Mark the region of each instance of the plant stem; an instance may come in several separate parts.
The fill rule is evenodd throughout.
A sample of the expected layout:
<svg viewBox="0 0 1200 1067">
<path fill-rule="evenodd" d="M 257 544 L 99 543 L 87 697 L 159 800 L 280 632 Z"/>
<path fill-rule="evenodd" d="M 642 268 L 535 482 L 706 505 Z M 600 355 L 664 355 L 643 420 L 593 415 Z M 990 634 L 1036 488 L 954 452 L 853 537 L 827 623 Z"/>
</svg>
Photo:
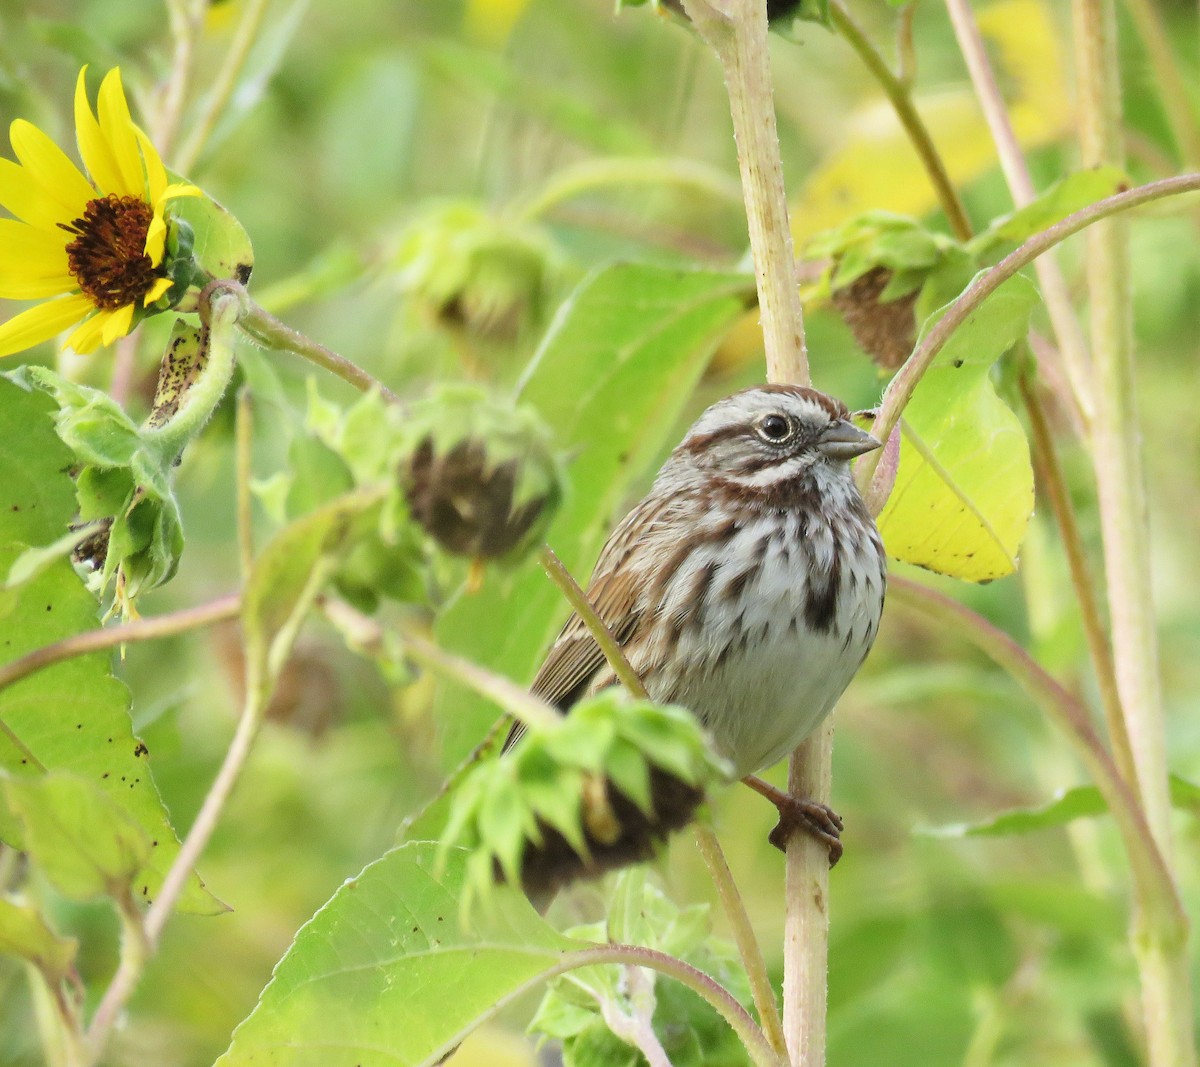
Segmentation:
<svg viewBox="0 0 1200 1067">
<path fill-rule="evenodd" d="M 243 315 L 238 324 L 247 335 L 263 346 L 271 349 L 290 352 L 322 367 L 364 393 L 376 390 L 386 400 L 392 403 L 400 403 L 399 397 L 384 385 L 355 364 L 283 323 L 247 297 Z"/>
<path fill-rule="evenodd" d="M 926 171 L 955 237 L 964 242 L 972 236 L 973 231 L 962 202 L 928 130 L 915 107 L 909 85 L 897 76 L 854 18 L 842 0 L 831 0 L 829 10 L 832 23 L 875 78 L 886 95 Z"/>
<path fill-rule="evenodd" d="M 711 826 L 700 820 L 694 827 L 696 841 L 730 923 L 733 936 L 748 977 L 752 996 L 762 1028 L 769 1043 L 780 1057 L 787 1057 L 787 1048 L 785 1036 L 770 978 L 744 902 L 738 890 L 718 839 Z"/>
<path fill-rule="evenodd" d="M 626 657 L 623 650 L 607 625 L 599 616 L 580 586 L 548 545 L 544 545 L 539 556 L 540 563 L 551 580 L 557 585 L 596 641 L 612 669 L 629 693 L 637 698 L 648 699 L 648 694 L 642 681 Z"/>
<path fill-rule="evenodd" d="M 231 594 L 203 605 L 160 616 L 143 618 L 121 625 L 77 634 L 34 650 L 22 657 L 0 667 L 0 690 L 38 671 L 61 661 L 126 644 L 158 639 L 186 632 L 237 617 L 241 607 L 240 594 Z"/>
<path fill-rule="evenodd" d="M 927 335 L 889 384 L 872 431 L 881 441 L 889 435 L 925 371 L 953 333 L 1001 284 L 1055 245 L 1098 221 L 1164 197 L 1200 190 L 1200 174 L 1189 174 L 1153 182 L 1113 195 L 1072 214 L 1032 237 L 969 285 Z M 884 501 L 876 499 L 870 491 L 870 481 L 879 460 L 878 451 L 863 456 L 858 462 L 855 473 L 872 513 L 877 514 Z"/>
<path fill-rule="evenodd" d="M 1016 208 L 1023 207 L 1035 199 L 1036 193 L 1028 167 L 1012 126 L 1005 104 L 988 58 L 984 42 L 968 0 L 945 0 L 958 43 L 999 155 L 1001 166 Z M 1072 305 L 1067 284 L 1056 257 L 1050 253 L 1034 263 L 1075 404 L 1085 424 L 1090 424 L 1094 412 L 1091 359 L 1087 344 Z"/>
<path fill-rule="evenodd" d="M 402 636 L 406 653 L 414 660 L 438 674 L 464 685 L 497 704 L 529 728 L 554 728 L 562 720 L 559 712 L 507 678 L 489 671 L 472 662 L 447 652 L 431 642 L 409 631 Z M 328 610 L 340 602 L 332 602 L 326 606 Z"/>
<path fill-rule="evenodd" d="M 746 211 L 751 250 L 755 266 L 768 381 L 808 384 L 810 380 L 794 255 L 783 176 L 771 80 L 765 4 L 760 0 L 683 0 L 688 16 L 719 58 L 728 94 Z"/>
<path fill-rule="evenodd" d="M 1163 717 L 1159 679 L 1155 617 L 1151 598 L 1147 509 L 1136 404 L 1127 228 L 1120 219 L 1097 225 L 1089 234 L 1087 271 L 1095 370 L 1097 416 L 1091 428 L 1091 444 L 1098 489 L 1117 679 L 1138 771 L 1138 787 L 1160 847 L 1169 861 L 1172 852 Z M 1079 86 L 1082 161 L 1085 166 L 1122 163 L 1120 144 L 1120 108 L 1113 0 L 1073 0 Z"/>
<path fill-rule="evenodd" d="M 1087 271 L 1097 414 L 1090 429 L 1091 451 L 1098 489 L 1116 678 L 1137 773 L 1136 786 L 1169 881 L 1173 878 L 1171 820 L 1163 706 L 1160 685 L 1156 623 L 1152 597 L 1147 498 L 1136 407 L 1128 230 L 1125 220 L 1109 220 L 1089 233 Z M 1154 1067 L 1188 1067 L 1197 1063 L 1185 916 L 1172 925 L 1159 902 L 1147 902 L 1140 910 L 1130 939 L 1139 967 L 1148 1061 Z M 1121 107 L 1114 0 L 1072 0 L 1083 165 L 1122 164 Z"/>
<path fill-rule="evenodd" d="M 238 393 L 236 415 L 236 488 L 237 534 L 240 570 L 243 582 L 247 581 L 252 569 L 254 556 L 251 491 L 253 443 L 253 398 L 248 386 L 244 386 Z"/>
<path fill-rule="evenodd" d="M 1061 536 L 1104 711 L 1110 742 L 1118 769 L 1126 781 L 1132 784 L 1136 782 L 1136 771 L 1117 687 L 1111 650 L 1100 606 L 1074 510 L 1042 402 L 1035 383 L 1023 373 L 1018 384 L 1028 413 L 1031 435 L 1031 452 L 1038 480 L 1048 500 Z"/>
<path fill-rule="evenodd" d="M 228 104 L 245 61 L 253 44 L 269 0 L 247 0 L 239 23 L 208 97 L 204 110 L 176 159 L 177 170 L 186 174 L 196 163 L 224 108 Z"/>
<path fill-rule="evenodd" d="M 797 831 L 788 839 L 786 853 L 786 881 L 787 905 L 784 940 L 783 1020 L 793 1066 L 800 1067 L 821 1067 L 825 1064 L 829 919 L 829 850 L 812 835 Z M 788 772 L 788 793 L 824 802 L 831 797 L 833 724 L 831 716 L 792 754 Z"/>
<path fill-rule="evenodd" d="M 668 954 L 640 946 L 612 944 L 565 954 L 557 965 L 544 976 L 550 977 L 583 967 L 611 963 L 650 968 L 681 982 L 705 1000 L 726 1020 L 742 1042 L 756 1067 L 780 1067 L 784 1062 L 771 1047 L 763 1033 L 746 1010 L 726 989 L 702 971 Z"/>
<path fill-rule="evenodd" d="M 1161 16 L 1160 9 L 1148 0 L 1124 0 L 1147 55 L 1149 74 L 1157 80 L 1159 99 L 1184 166 L 1192 170 L 1200 168 L 1200 128 L 1195 110 L 1191 105 L 1193 91 L 1177 60 Z"/>
<path fill-rule="evenodd" d="M 128 891 L 128 886 L 115 897 L 121 925 L 120 958 L 117 970 L 97 1007 L 86 1034 L 86 1050 L 84 1064 L 93 1065 L 100 1059 L 110 1033 L 116 1023 L 129 995 L 135 987 L 153 951 L 147 936 L 141 913 Z"/>
<path fill-rule="evenodd" d="M 169 22 L 174 45 L 169 68 L 170 75 L 161 95 L 161 105 L 154 117 L 151 139 L 164 159 L 171 159 L 173 146 L 183 111 L 196 43 L 210 0 L 167 0 Z"/>
<path fill-rule="evenodd" d="M 1187 920 L 1171 874 L 1149 828 L 1149 824 L 1132 785 L 1124 780 L 1094 727 L 1087 709 L 1007 634 L 954 599 L 911 580 L 893 576 L 889 579 L 889 601 L 921 610 L 950 631 L 972 642 L 1017 681 L 1069 740 L 1112 813 L 1127 853 L 1138 902 L 1137 924 L 1154 926 L 1155 936 L 1169 942 L 1186 937 Z"/>
</svg>

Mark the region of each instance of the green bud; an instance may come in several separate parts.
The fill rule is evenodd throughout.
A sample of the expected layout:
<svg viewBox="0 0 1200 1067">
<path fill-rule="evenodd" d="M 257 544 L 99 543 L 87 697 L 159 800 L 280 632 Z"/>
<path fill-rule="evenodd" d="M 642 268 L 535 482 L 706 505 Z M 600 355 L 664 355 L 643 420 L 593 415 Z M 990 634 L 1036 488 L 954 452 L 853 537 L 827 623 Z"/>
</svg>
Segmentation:
<svg viewBox="0 0 1200 1067">
<path fill-rule="evenodd" d="M 483 391 L 471 386 L 445 386 L 412 406 L 409 428 L 413 445 L 398 473 L 413 516 L 446 551 L 480 560 L 511 559 L 520 555 L 539 542 L 562 495 L 562 473 L 545 427 L 532 411 L 489 399 Z"/>
</svg>

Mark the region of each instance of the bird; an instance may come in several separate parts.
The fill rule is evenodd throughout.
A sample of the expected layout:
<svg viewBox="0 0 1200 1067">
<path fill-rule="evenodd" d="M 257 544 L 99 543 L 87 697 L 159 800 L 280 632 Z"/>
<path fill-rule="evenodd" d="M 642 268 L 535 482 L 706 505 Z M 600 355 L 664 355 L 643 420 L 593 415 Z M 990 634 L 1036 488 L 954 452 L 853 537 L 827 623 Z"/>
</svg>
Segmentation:
<svg viewBox="0 0 1200 1067">
<path fill-rule="evenodd" d="M 862 665 L 878 633 L 886 589 L 886 558 L 881 537 L 853 479 L 849 461 L 881 445 L 877 439 L 854 425 L 844 403 L 807 385 L 768 384 L 745 389 L 715 402 L 700 415 L 660 469 L 648 492 L 619 523 L 602 549 L 586 591 L 589 602 L 613 635 L 653 700 L 689 708 L 740 778 L 777 763 L 820 725 Z M 613 787 L 608 792 L 617 832 L 590 839 L 584 856 L 556 830 L 542 823 L 538 840 L 527 843 L 521 866 L 525 892 L 543 897 L 576 880 L 649 858 L 667 834 L 689 823 L 703 798 L 698 790 L 660 768 L 651 767 L 652 811 L 644 811 Z M 550 648 L 531 686 L 532 693 L 567 714 L 583 698 L 619 681 L 583 620 L 573 613 Z M 788 796 L 763 784 L 782 815 L 772 840 L 779 845 L 798 823 L 826 840 L 836 862 L 841 822 L 825 805 Z M 523 729 L 515 724 L 504 749 L 517 745 Z"/>
</svg>

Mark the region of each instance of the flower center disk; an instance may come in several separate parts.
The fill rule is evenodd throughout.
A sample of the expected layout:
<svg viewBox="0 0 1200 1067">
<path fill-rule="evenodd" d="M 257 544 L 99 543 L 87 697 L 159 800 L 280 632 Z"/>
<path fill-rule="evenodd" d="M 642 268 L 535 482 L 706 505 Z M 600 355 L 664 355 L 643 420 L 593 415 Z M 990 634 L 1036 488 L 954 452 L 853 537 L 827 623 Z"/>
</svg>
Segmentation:
<svg viewBox="0 0 1200 1067">
<path fill-rule="evenodd" d="M 155 268 L 145 250 L 146 237 L 153 215 L 150 205 L 138 197 L 110 195 L 88 201 L 83 216 L 61 227 L 76 236 L 66 247 L 70 272 L 78 282 L 81 290 L 99 309 L 114 310 L 139 300 L 152 288 L 156 279 Z"/>
</svg>

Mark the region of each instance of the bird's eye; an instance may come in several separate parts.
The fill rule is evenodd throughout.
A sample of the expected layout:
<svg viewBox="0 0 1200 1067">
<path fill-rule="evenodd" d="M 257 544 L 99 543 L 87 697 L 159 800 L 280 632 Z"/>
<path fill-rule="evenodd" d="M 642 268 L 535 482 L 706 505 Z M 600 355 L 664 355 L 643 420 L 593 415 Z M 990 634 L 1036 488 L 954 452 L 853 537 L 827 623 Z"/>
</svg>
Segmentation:
<svg viewBox="0 0 1200 1067">
<path fill-rule="evenodd" d="M 787 439 L 793 433 L 793 426 L 791 420 L 782 414 L 770 414 L 763 417 L 757 425 L 757 432 L 762 439 L 770 443 L 779 443 Z"/>
</svg>

